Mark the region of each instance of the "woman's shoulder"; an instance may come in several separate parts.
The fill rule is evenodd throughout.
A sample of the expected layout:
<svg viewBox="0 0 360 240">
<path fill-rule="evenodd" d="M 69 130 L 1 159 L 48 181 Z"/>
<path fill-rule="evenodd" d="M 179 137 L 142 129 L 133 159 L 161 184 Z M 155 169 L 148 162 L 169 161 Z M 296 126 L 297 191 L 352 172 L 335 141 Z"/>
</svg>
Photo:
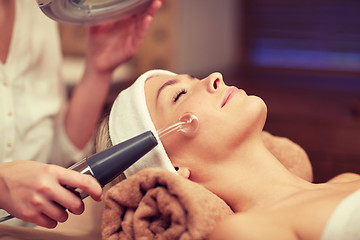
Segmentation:
<svg viewBox="0 0 360 240">
<path fill-rule="evenodd" d="M 284 222 L 280 220 L 275 216 L 271 214 L 256 213 L 250 212 L 244 213 L 238 213 L 227 218 L 219 223 L 214 229 L 209 239 L 212 240 L 220 240 L 225 239 L 229 240 L 246 239 L 259 239 L 296 240 L 298 239 L 296 235 L 291 226 Z"/>
<path fill-rule="evenodd" d="M 334 180 L 344 184 L 331 186 L 326 184 L 323 190 L 307 191 L 299 196 L 295 196 L 282 203 L 277 207 L 261 211 L 250 211 L 233 215 L 218 224 L 215 228 L 211 236 L 210 240 L 225 239 L 288 239 L 292 240 L 299 239 L 320 239 L 322 235 L 327 222 L 334 210 L 342 200 L 357 189 L 360 189 L 360 179 L 359 175 L 353 174 L 346 174 L 341 177 Z M 314 217 L 314 210 L 318 213 Z M 345 183 L 349 180 L 349 184 Z"/>
</svg>

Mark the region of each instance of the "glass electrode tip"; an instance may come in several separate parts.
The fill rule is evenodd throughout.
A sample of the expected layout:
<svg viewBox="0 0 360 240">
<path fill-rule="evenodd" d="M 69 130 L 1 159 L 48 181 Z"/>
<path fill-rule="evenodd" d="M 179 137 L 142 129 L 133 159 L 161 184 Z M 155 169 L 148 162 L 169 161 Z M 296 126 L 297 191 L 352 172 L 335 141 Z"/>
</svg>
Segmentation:
<svg viewBox="0 0 360 240">
<path fill-rule="evenodd" d="M 164 138 L 166 136 L 171 133 L 176 132 L 181 132 L 187 136 L 191 136 L 190 137 L 195 135 L 199 127 L 199 121 L 195 114 L 189 112 L 182 115 L 182 116 L 179 120 L 179 121 L 173 124 L 168 127 L 160 129 L 157 131 L 160 139 Z"/>
<path fill-rule="evenodd" d="M 183 132 L 184 133 L 189 136 L 194 136 L 198 129 L 199 125 L 199 121 L 197 117 L 192 113 L 186 113 L 180 118 L 180 122 L 183 123 L 180 127 L 179 131 Z"/>
</svg>

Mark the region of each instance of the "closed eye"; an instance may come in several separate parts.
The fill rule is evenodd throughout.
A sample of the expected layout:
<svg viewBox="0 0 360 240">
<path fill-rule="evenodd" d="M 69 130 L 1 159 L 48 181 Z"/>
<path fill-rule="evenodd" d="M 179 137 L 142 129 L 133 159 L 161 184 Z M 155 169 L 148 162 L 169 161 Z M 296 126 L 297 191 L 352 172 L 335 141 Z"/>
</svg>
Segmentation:
<svg viewBox="0 0 360 240">
<path fill-rule="evenodd" d="M 175 94 L 174 99 L 173 97 L 173 102 L 176 103 L 182 95 L 187 93 L 187 90 L 185 89 L 183 89 L 181 90 Z"/>
</svg>

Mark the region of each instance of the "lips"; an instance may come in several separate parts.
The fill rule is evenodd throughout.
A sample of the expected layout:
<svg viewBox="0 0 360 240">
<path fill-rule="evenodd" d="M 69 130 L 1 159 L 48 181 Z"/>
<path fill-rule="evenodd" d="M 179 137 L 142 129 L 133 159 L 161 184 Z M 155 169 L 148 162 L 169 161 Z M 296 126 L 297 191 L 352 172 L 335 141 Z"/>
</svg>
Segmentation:
<svg viewBox="0 0 360 240">
<path fill-rule="evenodd" d="M 241 90 L 233 86 L 229 88 L 228 88 L 225 93 L 223 99 L 221 106 L 221 108 L 225 106 L 230 100 L 232 97 L 241 92 Z"/>
</svg>

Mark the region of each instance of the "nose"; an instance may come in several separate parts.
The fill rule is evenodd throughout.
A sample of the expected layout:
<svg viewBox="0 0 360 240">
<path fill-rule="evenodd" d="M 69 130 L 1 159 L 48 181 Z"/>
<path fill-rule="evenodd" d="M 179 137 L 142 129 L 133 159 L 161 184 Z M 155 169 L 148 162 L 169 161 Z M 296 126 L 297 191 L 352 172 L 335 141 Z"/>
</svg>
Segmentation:
<svg viewBox="0 0 360 240">
<path fill-rule="evenodd" d="M 208 91 L 212 93 L 217 91 L 219 88 L 222 83 L 223 85 L 223 77 L 221 73 L 217 72 L 211 74 L 203 80 L 205 80 L 205 83 Z"/>
</svg>

